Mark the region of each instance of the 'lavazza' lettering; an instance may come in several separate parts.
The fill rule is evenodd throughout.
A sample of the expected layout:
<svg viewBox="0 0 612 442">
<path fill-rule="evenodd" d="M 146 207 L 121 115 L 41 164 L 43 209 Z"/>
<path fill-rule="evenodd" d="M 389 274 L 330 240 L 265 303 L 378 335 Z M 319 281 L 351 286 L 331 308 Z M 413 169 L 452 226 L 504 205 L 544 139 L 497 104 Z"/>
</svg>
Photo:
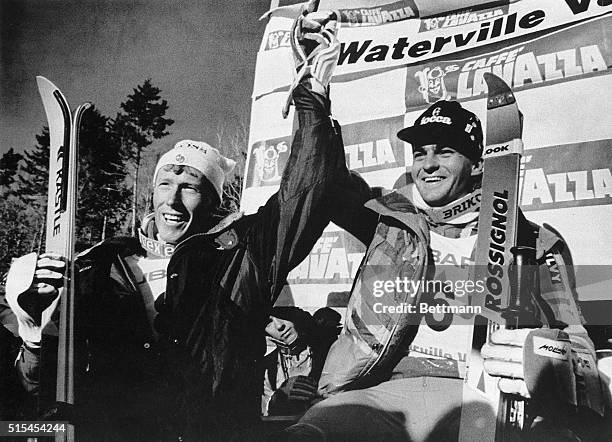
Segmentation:
<svg viewBox="0 0 612 442">
<path fill-rule="evenodd" d="M 525 169 L 522 191 L 521 206 L 527 206 L 538 204 L 565 204 L 573 202 L 579 202 L 601 200 L 600 204 L 607 204 L 612 196 L 612 170 L 608 168 L 551 173 L 546 174 L 544 168 Z M 526 163 L 530 162 L 531 156 L 526 156 Z"/>
<path fill-rule="evenodd" d="M 468 61 L 461 67 L 457 82 L 457 98 L 462 99 L 486 94 L 487 88 L 484 79 L 484 73 L 492 73 L 502 78 L 510 85 L 515 88 L 531 84 L 540 84 L 546 82 L 562 80 L 568 78 L 607 70 L 607 63 L 598 45 L 588 45 L 579 47 L 571 47 L 550 53 L 537 53 L 533 51 L 525 50 L 525 46 L 520 46 L 516 48 Z"/>
<path fill-rule="evenodd" d="M 358 144 L 346 145 L 345 148 L 349 168 L 352 170 L 375 166 L 380 166 L 388 164 L 392 164 L 396 162 L 395 155 L 389 139 L 382 139 L 373 141 Z"/>
</svg>

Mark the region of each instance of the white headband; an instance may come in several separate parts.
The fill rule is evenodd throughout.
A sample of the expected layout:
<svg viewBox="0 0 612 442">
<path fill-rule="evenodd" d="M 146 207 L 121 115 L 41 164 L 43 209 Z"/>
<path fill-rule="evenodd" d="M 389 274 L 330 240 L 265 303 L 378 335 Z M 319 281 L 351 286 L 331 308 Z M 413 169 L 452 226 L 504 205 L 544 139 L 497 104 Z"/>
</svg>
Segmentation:
<svg viewBox="0 0 612 442">
<path fill-rule="evenodd" d="M 159 160 L 155 169 L 154 176 L 154 183 L 160 169 L 167 165 L 177 165 L 190 166 L 199 171 L 208 179 L 215 189 L 218 195 L 220 200 L 222 200 L 223 190 L 223 186 L 226 174 L 232 171 L 236 163 L 232 160 L 221 155 L 218 150 L 204 142 L 188 140 L 182 140 L 175 144 L 174 148 L 164 154 Z"/>
</svg>

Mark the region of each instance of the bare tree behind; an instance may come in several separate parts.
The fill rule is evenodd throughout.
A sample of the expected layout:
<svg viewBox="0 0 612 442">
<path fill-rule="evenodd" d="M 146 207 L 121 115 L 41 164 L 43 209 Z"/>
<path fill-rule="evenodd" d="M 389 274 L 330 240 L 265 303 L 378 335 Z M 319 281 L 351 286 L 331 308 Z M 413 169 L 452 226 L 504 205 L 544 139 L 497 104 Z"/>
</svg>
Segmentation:
<svg viewBox="0 0 612 442">
<path fill-rule="evenodd" d="M 242 192 L 248 144 L 248 116 L 244 114 L 233 119 L 228 119 L 218 124 L 214 136 L 209 138 L 215 140 L 215 146 L 223 155 L 236 161 L 236 166 L 232 173 L 227 177 L 223 192 L 223 200 L 219 213 L 220 216 L 224 216 L 232 212 L 239 210 Z"/>
</svg>

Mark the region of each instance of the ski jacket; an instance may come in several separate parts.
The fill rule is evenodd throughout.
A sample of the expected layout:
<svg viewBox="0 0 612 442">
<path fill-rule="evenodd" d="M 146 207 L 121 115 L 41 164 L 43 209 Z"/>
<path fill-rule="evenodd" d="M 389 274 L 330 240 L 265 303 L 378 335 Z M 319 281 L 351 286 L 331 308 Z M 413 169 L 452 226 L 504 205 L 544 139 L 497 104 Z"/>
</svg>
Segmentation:
<svg viewBox="0 0 612 442">
<path fill-rule="evenodd" d="M 99 403 L 111 416 L 107 425 L 117 427 L 117 415 L 128 413 L 123 422 L 129 422 L 129 409 L 147 408 L 146 398 L 156 402 L 167 400 L 166 410 L 171 416 L 151 415 L 150 419 L 180 422 L 184 434 L 199 439 L 206 437 L 213 439 L 235 425 L 246 425 L 259 417 L 265 347 L 264 329 L 272 306 L 286 282 L 287 273 L 305 258 L 329 220 L 325 191 L 345 165 L 344 149 L 329 119 L 329 101 L 300 84 L 293 93 L 299 123 L 278 191 L 254 215 L 235 216 L 212 231 L 192 236 L 177 245 L 168 265 L 166 293 L 157 299 L 155 326 L 162 338 L 157 344 L 152 341 L 144 308 L 124 260 L 125 256 L 135 253 L 144 253 L 134 238 L 111 240 L 94 248 L 79 259 L 77 336 L 87 348 L 79 353 L 85 381 L 81 380 L 81 385 L 91 386 L 106 399 Z M 36 358 L 26 353 L 18 365 L 26 380 L 35 369 Z M 164 394 L 157 398 L 152 397 L 161 389 L 174 394 L 175 400 Z M 129 395 L 136 389 L 140 394 L 131 402 Z M 88 401 L 79 392 L 77 385 L 77 401 Z"/>
<path fill-rule="evenodd" d="M 330 350 L 319 385 L 319 393 L 325 396 L 343 390 L 367 387 L 389 377 L 393 369 L 408 352 L 408 347 L 416 335 L 421 319 L 419 314 L 392 315 L 376 312 L 374 304 L 381 300 L 371 292 L 375 280 L 394 281 L 396 277 L 420 280 L 427 277 L 433 266 L 428 252 L 432 221 L 424 211 L 418 209 L 410 199 L 409 185 L 380 197 L 356 174 L 344 170 L 341 187 L 335 190 L 338 196 L 331 220 L 352 234 L 368 247 L 354 280 L 343 332 Z M 533 301 L 537 309 L 536 315 L 545 326 L 563 329 L 569 334 L 573 349 L 581 355 L 581 361 L 594 367 L 596 362 L 594 346 L 583 325 L 584 320 L 579 308 L 571 257 L 564 241 L 549 229 L 529 222 L 519 213 L 518 244 L 535 246 L 539 268 L 540 292 Z M 579 404 L 603 414 L 599 381 L 595 380 L 593 384 L 577 392 Z M 405 303 L 417 306 L 422 299 L 423 291 L 415 293 L 393 293 L 394 305 Z"/>
</svg>

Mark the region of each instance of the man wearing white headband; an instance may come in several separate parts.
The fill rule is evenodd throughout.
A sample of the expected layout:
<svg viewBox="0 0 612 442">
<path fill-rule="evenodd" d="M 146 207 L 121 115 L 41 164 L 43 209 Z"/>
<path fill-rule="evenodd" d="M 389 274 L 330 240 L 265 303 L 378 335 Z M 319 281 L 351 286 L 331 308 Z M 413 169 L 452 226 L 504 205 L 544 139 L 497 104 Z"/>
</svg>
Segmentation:
<svg viewBox="0 0 612 442">
<path fill-rule="evenodd" d="M 235 161 L 227 158 L 220 154 L 218 150 L 204 142 L 188 140 L 183 140 L 175 144 L 174 148 L 164 154 L 159 160 L 156 166 L 153 181 L 155 182 L 158 175 L 161 169 L 168 169 L 165 167 L 169 165 L 186 166 L 191 167 L 201 172 L 206 179 L 212 184 L 220 200 L 222 199 L 223 191 L 223 186 L 226 174 L 231 172 L 235 165 Z"/>
<path fill-rule="evenodd" d="M 154 218 L 158 239 L 169 244 L 176 244 L 191 234 L 205 231 L 211 227 L 213 211 L 222 201 L 225 176 L 235 167 L 235 162 L 221 155 L 218 150 L 203 142 L 188 140 L 182 140 L 161 157 L 155 169 L 153 202 L 155 211 Z"/>
<path fill-rule="evenodd" d="M 266 326 L 272 306 L 286 283 L 287 273 L 305 259 L 328 222 L 327 191 L 346 164 L 341 140 L 329 115 L 328 83 L 339 53 L 339 44 L 332 33 L 327 33 L 334 39 L 320 44 L 325 47 L 322 61 L 297 80 L 291 95 L 299 124 L 278 190 L 256 214 L 245 216 L 235 212 L 216 224 L 214 214 L 222 198 L 224 179 L 235 163 L 204 142 L 183 140 L 162 156 L 155 170 L 153 189 L 154 213 L 145 218 L 138 238 L 115 238 L 98 245 L 78 256 L 79 328 L 76 333 L 79 368 L 75 403 L 79 413 L 75 422 L 77 440 L 178 440 L 230 440 L 232 432 L 259 422 Z M 11 269 L 6 295 L 24 344 L 16 365 L 25 389 L 37 394 L 40 362 L 41 312 L 53 302 L 63 281 L 64 259 L 53 255 L 44 255 L 29 261 L 20 258 Z"/>
</svg>

